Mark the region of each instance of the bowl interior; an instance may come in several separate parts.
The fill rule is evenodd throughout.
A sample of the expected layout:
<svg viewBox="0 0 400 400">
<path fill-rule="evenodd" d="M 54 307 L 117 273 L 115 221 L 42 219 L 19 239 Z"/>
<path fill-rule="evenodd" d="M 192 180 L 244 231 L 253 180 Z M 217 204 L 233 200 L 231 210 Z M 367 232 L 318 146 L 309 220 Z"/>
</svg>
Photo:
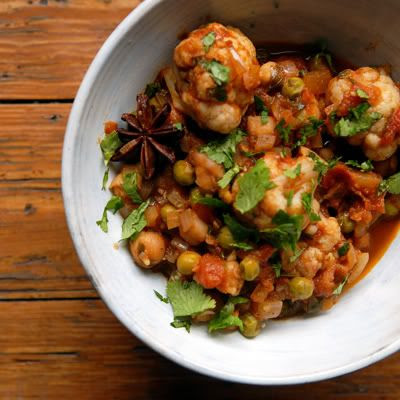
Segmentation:
<svg viewBox="0 0 400 400">
<path fill-rule="evenodd" d="M 208 336 L 205 327 L 194 327 L 191 333 L 170 327 L 172 313 L 170 308 L 155 297 L 153 288 L 164 294 L 165 278 L 136 268 L 124 244 L 117 251 L 112 247 L 120 238 L 122 218 L 109 215 L 109 234 L 104 234 L 96 224 L 110 195 L 100 190 L 104 167 L 97 139 L 102 136 L 103 122 L 109 119 L 118 120 L 121 113 L 134 108 L 136 95 L 161 67 L 169 63 L 178 36 L 207 21 L 215 20 L 239 27 L 255 41 L 310 42 L 322 37 L 327 39 L 333 52 L 358 65 L 391 64 L 398 77 L 400 62 L 399 31 L 397 17 L 400 12 L 400 3 L 395 0 L 387 0 L 384 7 L 376 7 L 374 1 L 316 0 L 273 0 L 269 1 L 215 0 L 192 1 L 186 0 L 147 0 L 119 26 L 103 47 L 90 69 L 79 92 L 68 124 L 63 157 L 63 192 L 68 221 L 75 245 L 88 274 L 111 309 L 130 330 L 159 352 L 188 367 L 221 378 L 242 382 L 266 384 L 297 383 L 321 379 L 348 372 L 379 359 L 400 347 L 400 297 L 398 293 L 400 282 L 396 254 L 400 241 L 398 237 L 380 262 L 368 276 L 354 288 L 329 312 L 312 317 L 270 323 L 255 340 L 246 340 L 238 334 Z"/>
</svg>

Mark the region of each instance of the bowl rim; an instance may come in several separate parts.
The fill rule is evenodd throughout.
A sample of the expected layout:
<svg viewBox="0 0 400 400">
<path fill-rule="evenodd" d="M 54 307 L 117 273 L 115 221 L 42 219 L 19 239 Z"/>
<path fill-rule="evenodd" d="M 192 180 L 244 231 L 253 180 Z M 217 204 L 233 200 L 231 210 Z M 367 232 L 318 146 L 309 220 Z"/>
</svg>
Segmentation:
<svg viewBox="0 0 400 400">
<path fill-rule="evenodd" d="M 120 312 L 117 304 L 109 296 L 106 290 L 97 284 L 92 274 L 92 263 L 81 232 L 80 223 L 75 209 L 70 199 L 74 198 L 73 182 L 71 167 L 74 158 L 73 153 L 70 149 L 74 148 L 78 137 L 78 127 L 83 108 L 87 100 L 93 85 L 99 72 L 107 62 L 108 58 L 125 34 L 142 18 L 149 13 L 159 4 L 170 0 L 147 0 L 142 2 L 124 18 L 102 45 L 87 71 L 83 79 L 76 96 L 70 113 L 64 139 L 62 157 L 62 193 L 67 223 L 74 246 L 80 260 L 91 282 L 108 308 L 128 330 L 152 349 L 168 359 L 182 366 L 199 373 L 215 378 L 238 383 L 261 385 L 287 385 L 308 383 L 332 378 L 353 372 L 372 364 L 400 350 L 400 337 L 393 342 L 363 357 L 357 361 L 338 367 L 312 373 L 278 378 L 264 377 L 255 377 L 232 374 L 202 365 L 180 355 L 169 348 L 161 345 L 144 334 L 139 325 L 132 324 L 126 316 Z"/>
</svg>

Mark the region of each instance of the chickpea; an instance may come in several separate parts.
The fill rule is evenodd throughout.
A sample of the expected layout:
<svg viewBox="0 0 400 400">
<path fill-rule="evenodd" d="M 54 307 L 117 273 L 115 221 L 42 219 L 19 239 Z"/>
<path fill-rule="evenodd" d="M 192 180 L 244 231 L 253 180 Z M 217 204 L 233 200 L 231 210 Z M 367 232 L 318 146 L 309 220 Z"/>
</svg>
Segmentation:
<svg viewBox="0 0 400 400">
<path fill-rule="evenodd" d="M 182 253 L 178 256 L 177 263 L 177 268 L 180 273 L 184 275 L 191 275 L 193 271 L 193 269 L 198 263 L 201 257 L 200 254 L 197 253 L 193 251 L 186 251 Z"/>
<path fill-rule="evenodd" d="M 217 237 L 218 244 L 224 249 L 228 249 L 232 248 L 234 241 L 233 235 L 227 226 L 223 226 L 225 227 L 222 227 Z"/>
<path fill-rule="evenodd" d="M 304 87 L 304 83 L 302 79 L 298 77 L 292 77 L 287 79 L 284 83 L 282 88 L 282 92 L 286 97 L 293 98 L 301 94 L 302 91 Z"/>
<path fill-rule="evenodd" d="M 261 66 L 259 74 L 262 86 L 263 85 L 276 86 L 280 85 L 283 79 L 283 70 L 281 66 L 275 62 L 271 61 L 269 61 Z"/>
<path fill-rule="evenodd" d="M 193 166 L 188 162 L 184 160 L 179 160 L 174 164 L 173 169 L 174 179 L 181 185 L 185 186 L 189 186 L 193 184 L 195 179 Z"/>
<path fill-rule="evenodd" d="M 163 236 L 159 233 L 152 231 L 142 231 L 135 240 L 130 241 L 130 251 L 136 263 L 141 267 L 147 269 L 151 268 L 157 264 L 161 262 L 164 257 L 166 249 L 165 242 Z"/>
<path fill-rule="evenodd" d="M 169 204 L 165 204 L 161 209 L 161 217 L 164 222 L 167 223 L 167 218 L 169 213 L 172 212 L 176 211 L 176 208 Z"/>
<path fill-rule="evenodd" d="M 256 336 L 260 333 L 260 325 L 258 320 L 250 313 L 247 313 L 243 315 L 241 319 L 243 323 L 243 329 L 241 333 L 246 337 L 248 338 L 252 338 Z"/>
<path fill-rule="evenodd" d="M 296 277 L 292 279 L 291 279 L 289 283 L 289 288 L 291 293 L 295 299 L 302 300 L 309 299 L 307 298 L 311 297 L 314 290 L 314 282 L 310 279 L 302 277 Z"/>
<path fill-rule="evenodd" d="M 343 214 L 338 218 L 342 233 L 349 234 L 354 231 L 355 227 L 355 226 L 354 222 L 350 219 L 347 213 L 345 214 Z"/>
<path fill-rule="evenodd" d="M 252 281 L 257 278 L 260 272 L 260 265 L 258 259 L 253 256 L 247 256 L 241 261 L 240 265 L 243 276 L 246 281 Z"/>
</svg>

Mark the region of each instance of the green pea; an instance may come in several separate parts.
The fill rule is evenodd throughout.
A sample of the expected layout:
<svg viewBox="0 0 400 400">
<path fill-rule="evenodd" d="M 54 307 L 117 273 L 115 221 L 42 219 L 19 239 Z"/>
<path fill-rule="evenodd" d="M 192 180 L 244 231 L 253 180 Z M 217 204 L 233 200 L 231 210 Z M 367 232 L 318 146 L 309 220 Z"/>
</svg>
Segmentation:
<svg viewBox="0 0 400 400">
<path fill-rule="evenodd" d="M 200 254 L 197 253 L 193 251 L 186 251 L 182 253 L 178 256 L 177 263 L 177 269 L 181 274 L 186 275 L 190 275 L 193 273 L 193 269 L 198 263 L 201 257 Z"/>
<path fill-rule="evenodd" d="M 175 180 L 181 185 L 186 186 L 188 186 L 193 184 L 195 179 L 194 174 L 194 169 L 190 163 L 184 160 L 179 160 L 174 164 L 173 168 L 173 172 Z"/>
<path fill-rule="evenodd" d="M 307 278 L 301 277 L 294 277 L 289 283 L 289 288 L 291 293 L 295 299 L 302 300 L 309 299 L 307 298 L 311 297 L 314 289 L 314 284 L 312 280 Z"/>
<path fill-rule="evenodd" d="M 167 218 L 169 213 L 174 211 L 177 210 L 173 206 L 169 204 L 165 204 L 161 209 L 161 217 L 164 222 L 167 223 Z"/>
<path fill-rule="evenodd" d="M 223 248 L 226 249 L 230 249 L 234 243 L 234 239 L 232 234 L 228 227 L 226 226 L 225 226 L 221 228 L 217 237 L 218 244 Z"/>
<path fill-rule="evenodd" d="M 190 191 L 190 202 L 193 204 L 197 203 L 202 197 L 203 197 L 201 192 L 198 187 L 194 188 Z"/>
<path fill-rule="evenodd" d="M 257 278 L 260 272 L 260 265 L 258 260 L 253 256 L 247 256 L 241 261 L 240 265 L 241 271 L 242 269 L 243 276 L 246 281 L 252 281 Z"/>
<path fill-rule="evenodd" d="M 291 77 L 286 80 L 282 88 L 282 92 L 286 97 L 293 98 L 301 94 L 302 91 L 304 87 L 304 83 L 302 79 L 298 77 Z"/>
<path fill-rule="evenodd" d="M 394 217 L 398 215 L 399 211 L 399 210 L 395 205 L 388 201 L 385 201 L 385 214 L 389 217 Z"/>
<path fill-rule="evenodd" d="M 252 338 L 256 336 L 260 333 L 260 325 L 258 320 L 250 313 L 245 313 L 241 318 L 241 319 L 243 323 L 243 329 L 241 333 L 246 337 L 248 338 Z"/>
<path fill-rule="evenodd" d="M 349 218 L 348 214 L 342 214 L 339 218 L 339 222 L 341 229 L 342 232 L 346 234 L 353 232 L 355 225 L 353 221 Z"/>
</svg>

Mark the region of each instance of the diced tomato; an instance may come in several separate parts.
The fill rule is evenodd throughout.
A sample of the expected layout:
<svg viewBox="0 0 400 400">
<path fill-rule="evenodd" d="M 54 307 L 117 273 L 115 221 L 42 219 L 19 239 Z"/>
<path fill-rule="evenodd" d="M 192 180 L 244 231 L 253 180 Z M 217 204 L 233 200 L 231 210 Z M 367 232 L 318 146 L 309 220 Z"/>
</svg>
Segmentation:
<svg viewBox="0 0 400 400">
<path fill-rule="evenodd" d="M 394 111 L 387 124 L 386 127 L 384 134 L 381 140 L 381 144 L 384 145 L 388 145 L 392 143 L 400 132 L 400 108 L 399 108 Z"/>
<path fill-rule="evenodd" d="M 325 93 L 327 89 L 329 83 L 332 78 L 332 74 L 328 68 L 324 69 L 326 68 L 309 72 L 304 75 L 303 80 L 306 88 L 310 90 L 310 92 L 317 96 Z"/>
<path fill-rule="evenodd" d="M 194 276 L 196 281 L 202 286 L 207 289 L 211 289 L 216 287 L 221 284 L 224 278 L 225 273 L 224 262 L 221 258 L 215 255 L 209 254 L 204 254 L 201 258 L 196 268 L 195 274 Z"/>
<path fill-rule="evenodd" d="M 118 127 L 118 123 L 114 121 L 106 121 L 104 124 L 104 130 L 105 134 L 109 134 L 116 130 Z"/>
</svg>

